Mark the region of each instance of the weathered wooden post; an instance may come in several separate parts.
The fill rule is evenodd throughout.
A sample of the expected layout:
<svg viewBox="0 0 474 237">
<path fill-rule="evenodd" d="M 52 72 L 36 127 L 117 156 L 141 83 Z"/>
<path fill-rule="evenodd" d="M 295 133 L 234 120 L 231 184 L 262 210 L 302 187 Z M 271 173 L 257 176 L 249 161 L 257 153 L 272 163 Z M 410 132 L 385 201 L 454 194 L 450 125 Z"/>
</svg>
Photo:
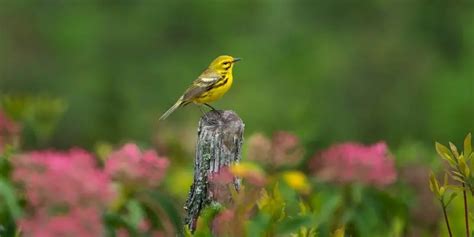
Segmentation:
<svg viewBox="0 0 474 237">
<path fill-rule="evenodd" d="M 201 211 L 208 205 L 214 201 L 221 202 L 225 202 L 216 192 L 218 191 L 209 181 L 211 177 L 219 172 L 223 168 L 239 162 L 241 158 L 241 151 L 243 140 L 244 125 L 242 121 L 234 111 L 218 111 L 211 111 L 202 116 L 199 123 L 194 170 L 194 180 L 187 200 L 185 206 L 186 214 L 185 223 L 193 233 L 195 229 L 197 221 Z M 234 188 L 239 191 L 240 183 L 239 178 L 234 178 Z"/>
</svg>

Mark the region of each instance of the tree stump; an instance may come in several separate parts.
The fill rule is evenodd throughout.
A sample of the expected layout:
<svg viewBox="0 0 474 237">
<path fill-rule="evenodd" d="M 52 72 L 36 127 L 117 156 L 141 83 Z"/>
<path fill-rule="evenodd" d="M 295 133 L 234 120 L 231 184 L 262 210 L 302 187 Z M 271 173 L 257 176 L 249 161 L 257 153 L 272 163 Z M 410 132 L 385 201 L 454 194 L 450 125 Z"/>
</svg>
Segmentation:
<svg viewBox="0 0 474 237">
<path fill-rule="evenodd" d="M 199 123 L 194 170 L 194 180 L 187 200 L 184 208 L 186 212 L 185 223 L 193 233 L 196 228 L 196 223 L 201 211 L 208 205 L 214 202 L 227 202 L 221 193 L 226 193 L 227 199 L 231 199 L 228 186 L 217 186 L 209 182 L 211 177 L 219 173 L 222 169 L 240 161 L 243 138 L 244 125 L 242 121 L 234 111 L 227 111 L 213 110 L 202 116 Z M 238 191 L 240 187 L 240 181 L 237 177 L 233 177 L 233 187 Z M 218 189 L 228 189 L 226 190 L 216 190 Z"/>
</svg>

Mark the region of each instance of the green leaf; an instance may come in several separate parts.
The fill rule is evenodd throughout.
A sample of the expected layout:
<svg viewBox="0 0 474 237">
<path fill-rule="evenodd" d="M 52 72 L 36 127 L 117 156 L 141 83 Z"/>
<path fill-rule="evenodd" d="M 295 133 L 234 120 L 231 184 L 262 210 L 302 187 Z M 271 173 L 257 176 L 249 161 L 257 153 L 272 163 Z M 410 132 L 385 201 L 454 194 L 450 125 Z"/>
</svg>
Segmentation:
<svg viewBox="0 0 474 237">
<path fill-rule="evenodd" d="M 454 171 L 451 171 L 451 173 L 452 177 L 457 176 L 455 177 L 463 178 L 463 176 L 460 172 L 456 171 L 452 170 Z"/>
<path fill-rule="evenodd" d="M 261 211 L 262 212 L 267 214 L 271 216 L 272 217 L 272 221 L 278 221 L 283 219 L 286 215 L 285 209 L 286 205 L 285 200 L 284 200 L 280 191 L 278 183 L 274 186 L 271 196 L 270 194 L 269 194 L 264 190 L 261 197 L 257 202 L 258 206 Z"/>
<path fill-rule="evenodd" d="M 193 237 L 193 235 L 191 231 L 187 225 L 184 227 L 184 236 L 187 237 Z"/>
<path fill-rule="evenodd" d="M 151 191 L 144 194 L 145 195 L 140 195 L 139 198 L 142 201 L 149 207 L 153 210 L 158 211 L 155 209 L 159 208 L 164 211 L 166 215 L 169 219 L 178 233 L 182 234 L 183 230 L 183 222 L 180 216 L 180 212 L 176 208 L 173 200 L 157 191 Z"/>
<path fill-rule="evenodd" d="M 120 215 L 117 213 L 110 212 L 106 212 L 103 217 L 103 219 L 105 223 L 106 231 L 109 234 L 106 236 L 115 236 L 111 234 L 114 233 L 116 229 L 120 227 L 124 227 L 127 231 L 130 236 L 137 236 L 139 235 L 137 227 L 132 225 Z"/>
<path fill-rule="evenodd" d="M 222 206 L 216 202 L 212 202 L 212 203 L 208 205 L 201 211 L 194 235 L 196 237 L 204 237 L 211 236 L 212 229 L 211 231 L 211 229 L 212 223 L 214 219 L 218 214 L 222 208 Z"/>
<path fill-rule="evenodd" d="M 15 196 L 15 192 L 13 188 L 6 180 L 2 179 L 0 179 L 0 195 L 4 200 L 7 208 L 12 217 L 16 220 L 20 217 L 22 212 L 19 204 L 18 201 Z"/>
<path fill-rule="evenodd" d="M 450 190 L 457 192 L 462 192 L 464 190 L 461 186 L 451 185 L 447 185 L 446 187 Z"/>
<path fill-rule="evenodd" d="M 316 219 L 315 224 L 316 226 L 329 220 L 334 216 L 339 206 L 343 205 L 343 199 L 342 195 L 326 194 L 322 193 L 318 193 L 313 199 L 312 202 L 312 206 L 315 207 L 315 212 Z"/>
<path fill-rule="evenodd" d="M 453 143 L 449 142 L 449 143 L 452 153 L 455 157 L 456 158 L 460 157 L 459 156 L 459 153 L 457 149 L 457 148 Z"/>
<path fill-rule="evenodd" d="M 457 176 L 452 176 L 453 179 L 462 183 L 465 183 L 465 181 L 461 178 Z"/>
<path fill-rule="evenodd" d="M 469 167 L 466 163 L 464 158 L 461 154 L 461 156 L 459 156 L 459 171 L 464 175 L 462 176 L 466 178 L 470 176 L 470 171 Z"/>
<path fill-rule="evenodd" d="M 296 217 L 284 219 L 281 223 L 278 224 L 277 229 L 277 233 L 283 235 L 298 231 L 300 227 L 308 227 L 312 226 L 313 222 L 313 220 L 308 216 L 296 216 Z"/>
<path fill-rule="evenodd" d="M 447 161 L 453 167 L 455 167 L 456 161 L 457 160 L 453 159 L 452 154 L 449 149 L 445 146 L 437 142 L 436 141 L 435 146 L 436 150 L 440 157 Z"/>
<path fill-rule="evenodd" d="M 310 213 L 310 207 L 302 200 L 300 200 L 298 204 L 300 209 L 300 210 L 299 214 L 302 215 L 306 215 Z"/>
<path fill-rule="evenodd" d="M 441 186 L 439 190 L 439 194 L 441 198 L 443 198 L 446 190 L 446 187 L 445 186 Z"/>
<path fill-rule="evenodd" d="M 440 194 L 439 185 L 437 180 L 433 172 L 431 172 L 430 175 L 429 181 L 430 186 L 430 190 L 439 198 L 440 198 Z"/>
<path fill-rule="evenodd" d="M 315 237 L 319 236 L 317 234 L 316 228 L 312 227 L 313 228 L 308 228 L 302 227 L 304 228 L 300 228 L 297 233 L 293 233 L 288 236 L 293 237 Z"/>
<path fill-rule="evenodd" d="M 465 157 L 468 157 L 469 158 L 472 151 L 472 147 L 471 140 L 472 138 L 471 133 L 469 133 L 464 140 L 464 153 Z"/>
<path fill-rule="evenodd" d="M 138 226 L 144 218 L 144 212 L 142 208 L 141 207 L 139 202 L 133 199 L 132 199 L 130 200 L 129 200 L 126 206 L 127 211 L 128 215 L 126 218 L 127 222 L 129 222 L 130 225 L 134 226 Z"/>
<path fill-rule="evenodd" d="M 447 207 L 451 202 L 457 195 L 457 194 L 456 192 L 452 192 L 449 197 L 445 204 L 445 207 Z"/>
<path fill-rule="evenodd" d="M 466 162 L 468 162 L 470 166 L 471 170 L 473 170 L 474 168 L 474 162 L 472 161 L 474 157 L 474 152 L 470 152 L 472 153 L 468 156 L 470 157 L 466 157 Z"/>
<path fill-rule="evenodd" d="M 466 156 L 466 161 L 468 162 L 474 158 L 474 152 L 471 151 L 471 154 L 468 156 Z"/>
<path fill-rule="evenodd" d="M 160 203 L 160 205 L 165 212 L 167 216 L 173 224 L 179 234 L 181 232 L 181 228 L 183 221 L 181 220 L 180 213 L 176 208 L 174 204 L 175 202 L 168 197 L 163 195 L 162 194 L 158 192 L 154 192 L 154 196 L 156 200 Z"/>
<path fill-rule="evenodd" d="M 250 222 L 249 221 L 247 227 L 246 233 L 247 231 L 247 236 L 266 236 L 268 227 L 271 223 L 271 216 L 267 214 L 261 212 L 254 216 Z"/>
</svg>

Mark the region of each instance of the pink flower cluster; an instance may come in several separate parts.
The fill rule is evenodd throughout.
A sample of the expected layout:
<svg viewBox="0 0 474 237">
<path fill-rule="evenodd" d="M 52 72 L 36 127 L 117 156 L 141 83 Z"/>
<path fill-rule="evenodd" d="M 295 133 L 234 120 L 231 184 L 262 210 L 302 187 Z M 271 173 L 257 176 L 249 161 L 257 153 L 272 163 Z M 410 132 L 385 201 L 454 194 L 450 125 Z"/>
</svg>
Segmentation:
<svg viewBox="0 0 474 237">
<path fill-rule="evenodd" d="M 101 215 L 108 204 L 115 196 L 112 187 L 111 178 L 119 181 L 154 187 L 159 184 L 169 163 L 166 158 L 160 157 L 153 151 L 149 150 L 142 153 L 135 144 L 128 144 L 119 150 L 111 154 L 103 170 L 97 167 L 95 158 L 85 151 L 78 149 L 73 149 L 67 152 L 49 151 L 39 151 L 17 156 L 13 160 L 14 169 L 13 174 L 13 179 L 24 192 L 27 203 L 26 215 L 17 222 L 24 236 L 46 237 L 55 236 L 68 236 L 87 237 L 100 236 L 104 235 Z"/>
<path fill-rule="evenodd" d="M 355 143 L 347 143 L 335 145 L 324 151 L 316 155 L 311 162 L 311 167 L 314 171 L 316 176 L 326 181 L 344 184 L 357 182 L 369 185 L 374 185 L 379 187 L 388 185 L 394 182 L 397 177 L 394 161 L 387 151 L 387 146 L 383 141 L 370 146 L 366 146 Z"/>
<path fill-rule="evenodd" d="M 46 237 L 51 236 L 102 236 L 101 214 L 107 202 L 113 198 L 109 179 L 103 171 L 97 168 L 94 158 L 88 152 L 78 149 L 73 149 L 68 152 L 46 151 L 33 152 L 15 157 L 13 161 L 14 168 L 13 179 L 20 184 L 26 195 L 27 205 L 27 214 L 18 222 L 24 236 Z"/>
<path fill-rule="evenodd" d="M 110 154 L 106 162 L 105 172 L 112 177 L 112 179 L 135 187 L 142 187 L 149 188 L 158 186 L 165 175 L 165 171 L 169 165 L 169 161 L 164 157 L 159 157 L 155 151 L 151 150 L 147 150 L 143 152 L 139 149 L 137 145 L 129 143 L 123 146 L 121 149 Z"/>
<path fill-rule="evenodd" d="M 2 152 L 3 148 L 6 144 L 11 144 L 15 145 L 17 142 L 21 128 L 20 125 L 19 125 L 7 117 L 6 116 L 1 110 L 0 112 L 0 152 Z"/>
<path fill-rule="evenodd" d="M 234 233 L 236 233 L 236 224 L 235 226 L 236 218 L 236 211 L 233 209 L 224 209 L 213 219 L 212 224 L 213 230 L 213 234 L 216 236 L 235 236 Z M 242 230 L 239 231 L 242 232 Z"/>
<path fill-rule="evenodd" d="M 22 236 L 41 237 L 72 236 L 70 237 L 94 237 L 103 235 L 103 229 L 101 217 L 101 212 L 98 212 L 96 208 L 74 208 L 69 210 L 67 214 L 51 216 L 51 214 L 43 213 L 38 213 L 34 216 L 30 218 L 26 218 L 20 221 L 19 226 L 22 232 Z"/>
<path fill-rule="evenodd" d="M 301 160 L 303 156 L 303 150 L 300 144 L 298 137 L 291 133 L 283 131 L 280 131 L 273 134 L 272 138 L 270 139 L 263 135 L 258 133 L 252 136 L 249 140 L 249 159 L 252 160 L 258 161 L 267 165 L 276 167 L 284 165 L 293 165 L 298 164 Z"/>
</svg>

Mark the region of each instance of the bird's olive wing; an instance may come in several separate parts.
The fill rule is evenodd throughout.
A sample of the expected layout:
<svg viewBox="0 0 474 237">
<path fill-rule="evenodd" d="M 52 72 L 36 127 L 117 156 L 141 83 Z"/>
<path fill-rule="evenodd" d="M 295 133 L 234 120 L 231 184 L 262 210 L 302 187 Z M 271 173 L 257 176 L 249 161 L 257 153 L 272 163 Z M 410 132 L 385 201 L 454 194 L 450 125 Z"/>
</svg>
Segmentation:
<svg viewBox="0 0 474 237">
<path fill-rule="evenodd" d="M 202 94 L 210 89 L 219 80 L 221 76 L 217 73 L 212 71 L 208 69 L 202 73 L 193 83 L 186 91 L 183 96 L 183 100 L 185 101 L 189 101 L 200 96 Z"/>
</svg>

